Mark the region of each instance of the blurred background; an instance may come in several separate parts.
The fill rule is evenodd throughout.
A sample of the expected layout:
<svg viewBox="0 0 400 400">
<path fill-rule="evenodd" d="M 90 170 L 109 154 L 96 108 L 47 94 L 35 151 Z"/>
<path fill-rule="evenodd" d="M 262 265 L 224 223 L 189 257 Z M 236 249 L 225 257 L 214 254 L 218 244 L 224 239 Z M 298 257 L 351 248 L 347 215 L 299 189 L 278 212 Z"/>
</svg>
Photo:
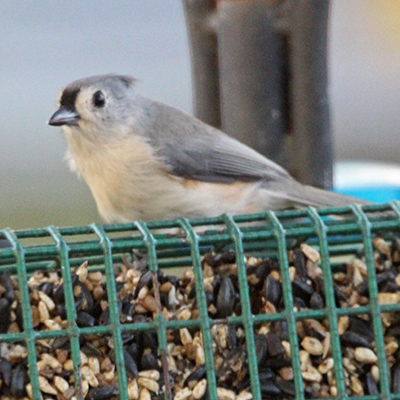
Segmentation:
<svg viewBox="0 0 400 400">
<path fill-rule="evenodd" d="M 101 0 L 58 2 L 47 0 L 35 2 L 3 0 L 0 4 L 0 148 L 0 227 L 22 228 L 55 225 L 81 225 L 101 220 L 97 213 L 96 206 L 86 185 L 69 171 L 64 161 L 65 143 L 60 129 L 47 126 L 46 122 L 55 110 L 58 91 L 70 81 L 89 75 L 114 72 L 132 75 L 139 79 L 138 90 L 143 94 L 192 113 L 192 96 L 187 34 L 181 0 L 135 0 L 114 2 Z M 332 0 L 329 45 L 330 94 L 335 158 L 339 162 L 335 169 L 335 182 L 338 190 L 373 179 L 400 186 L 399 160 L 400 136 L 400 0 Z M 376 161 L 371 170 L 353 160 Z M 385 163 L 394 164 L 386 168 Z"/>
</svg>

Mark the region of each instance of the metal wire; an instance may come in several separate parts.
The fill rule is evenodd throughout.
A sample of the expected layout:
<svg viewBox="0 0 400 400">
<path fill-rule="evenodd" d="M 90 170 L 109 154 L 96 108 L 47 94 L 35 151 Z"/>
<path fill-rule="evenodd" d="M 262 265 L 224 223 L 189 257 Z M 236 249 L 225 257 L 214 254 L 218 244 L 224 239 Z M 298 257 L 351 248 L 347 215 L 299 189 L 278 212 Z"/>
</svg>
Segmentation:
<svg viewBox="0 0 400 400">
<path fill-rule="evenodd" d="M 391 237 L 400 231 L 400 203 L 394 202 L 386 205 L 319 210 L 311 209 L 233 217 L 225 216 L 210 219 L 163 221 L 114 225 L 91 225 L 86 227 L 50 228 L 20 231 L 1 230 L 0 237 L 8 240 L 12 247 L 0 250 L 0 272 L 8 270 L 17 275 L 21 299 L 24 332 L 0 334 L 0 342 L 14 343 L 24 341 L 28 351 L 28 365 L 33 398 L 38 400 L 41 395 L 35 347 L 36 341 L 65 337 L 70 339 L 77 398 L 82 399 L 79 338 L 83 335 L 113 336 L 120 399 L 129 400 L 122 333 L 152 331 L 157 332 L 158 348 L 164 375 L 164 398 L 172 399 L 167 360 L 167 331 L 185 328 L 200 329 L 203 341 L 209 400 L 217 400 L 217 381 L 215 371 L 211 327 L 220 323 L 244 327 L 252 396 L 256 400 L 261 400 L 261 394 L 254 331 L 261 324 L 276 321 L 286 321 L 288 326 L 296 399 L 305 399 L 300 362 L 296 322 L 308 319 L 328 319 L 338 398 L 346 398 L 340 338 L 338 331 L 338 317 L 369 314 L 373 326 L 380 378 L 380 394 L 376 396 L 359 396 L 359 400 L 388 399 L 400 399 L 400 394 L 391 393 L 388 367 L 386 359 L 381 317 L 383 312 L 400 312 L 400 304 L 379 305 L 372 239 L 377 235 Z M 114 269 L 114 264 L 121 261 L 122 255 L 133 249 L 147 254 L 157 308 L 154 321 L 121 324 L 120 320 Z M 212 248 L 230 248 L 235 250 L 242 314 L 221 319 L 211 319 L 207 309 L 201 257 Z M 28 278 L 33 271 L 43 268 L 49 270 L 60 266 L 63 282 L 68 328 L 55 331 L 34 331 L 29 297 Z M 306 240 L 320 251 L 326 307 L 318 310 L 294 310 L 292 287 L 289 275 L 288 248 Z M 110 320 L 109 325 L 79 328 L 76 323 L 77 315 L 70 270 L 87 260 L 94 270 L 101 269 L 105 271 Z M 285 309 L 281 313 L 253 315 L 251 311 L 245 257 L 253 253 L 278 259 L 280 266 Z M 196 296 L 199 318 L 187 320 L 165 320 L 161 308 L 158 275 L 160 269 L 179 266 L 193 267 Z M 332 273 L 334 256 L 360 254 L 365 256 L 368 274 L 369 304 L 355 308 L 342 308 L 336 307 Z M 183 228 L 184 236 L 159 233 L 160 229 L 172 229 Z M 79 235 L 93 235 L 80 241 Z M 326 216 L 346 217 L 342 219 L 330 219 Z M 257 226 L 243 225 L 257 221 Z M 42 239 L 47 239 L 46 244 L 37 244 Z M 216 225 L 223 227 L 217 231 Z M 113 237 L 117 233 L 124 236 Z"/>
<path fill-rule="evenodd" d="M 74 368 L 75 386 L 78 400 L 82 400 L 83 398 L 82 393 L 80 369 L 81 365 L 80 348 L 78 335 L 80 334 L 76 323 L 77 317 L 73 292 L 73 290 L 68 252 L 68 247 L 62 236 L 56 228 L 51 226 L 47 229 L 55 241 L 60 253 L 60 261 L 61 269 L 64 285 L 64 294 L 66 305 L 66 309 L 68 324 L 68 333 L 71 345 L 71 352 Z"/>
<path fill-rule="evenodd" d="M 332 353 L 334 361 L 337 392 L 339 398 L 343 398 L 346 396 L 344 375 L 342 365 L 342 358 L 338 328 L 338 318 L 337 309 L 335 303 L 334 288 L 332 274 L 330 264 L 329 252 L 327 246 L 327 228 L 323 221 L 316 210 L 310 207 L 308 211 L 311 218 L 316 227 L 316 230 L 318 235 L 321 259 L 321 265 L 323 273 L 325 295 L 328 311 L 328 317 L 330 330 Z"/>
</svg>

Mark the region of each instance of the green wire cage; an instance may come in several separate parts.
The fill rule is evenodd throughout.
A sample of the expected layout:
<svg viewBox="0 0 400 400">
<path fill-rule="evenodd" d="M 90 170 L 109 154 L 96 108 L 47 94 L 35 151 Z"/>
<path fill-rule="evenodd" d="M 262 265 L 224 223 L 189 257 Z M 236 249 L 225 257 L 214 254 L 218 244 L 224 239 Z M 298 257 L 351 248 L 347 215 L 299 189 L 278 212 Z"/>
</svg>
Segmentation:
<svg viewBox="0 0 400 400">
<path fill-rule="evenodd" d="M 62 399 L 133 399 L 137 398 L 194 399 L 219 399 L 317 398 L 400 399 L 400 370 L 398 345 L 400 330 L 396 327 L 400 304 L 397 300 L 397 276 L 400 265 L 400 202 L 383 205 L 327 209 L 309 209 L 242 216 L 127 224 L 58 228 L 13 231 L 9 229 L 0 230 L 0 237 L 10 245 L 0 250 L 0 388 L 1 398 Z M 102 322 L 81 323 L 82 309 L 88 310 L 87 302 L 77 306 L 87 275 L 102 278 L 97 287 L 88 282 L 100 292 L 97 298 L 103 317 L 105 309 L 108 317 Z M 110 359 L 115 367 L 115 377 L 108 379 L 103 364 L 93 369 L 97 383 L 84 385 L 90 378 L 82 351 L 90 338 L 92 353 L 106 341 L 110 346 Z M 139 360 L 133 368 L 128 362 L 135 357 L 126 350 L 138 337 L 142 340 L 138 352 L 148 345 L 157 359 L 156 374 L 143 373 Z M 123 288 L 129 299 L 123 307 L 136 303 L 131 315 L 141 314 L 141 318 L 121 320 L 121 288 L 125 283 L 118 276 L 118 267 L 128 270 L 137 268 L 133 294 Z M 180 299 L 190 299 L 189 317 L 174 317 L 166 305 L 164 289 L 175 287 Z M 225 330 L 234 334 L 233 344 L 215 344 L 215 333 Z M 236 357 L 235 348 L 240 348 L 241 358 L 234 379 L 226 363 Z M 59 322 L 54 327 L 37 313 L 43 303 L 50 304 L 52 295 L 54 302 L 44 314 Z M 140 291 L 144 287 L 143 293 L 151 293 L 152 306 L 144 311 Z M 191 375 L 190 366 L 202 372 L 193 385 L 183 383 Z M 218 301 L 224 302 L 224 295 L 234 299 L 228 311 Z M 142 343 L 146 332 L 153 332 L 153 345 Z M 201 343 L 203 358 L 189 353 Z M 349 267 L 355 259 L 362 265 L 357 274 Z M 193 341 L 188 348 L 183 337 L 186 333 Z M 80 284 L 76 275 L 87 268 Z M 214 311 L 210 299 L 213 294 L 216 299 Z M 58 283 L 48 283 L 58 273 Z M 318 279 L 310 274 L 312 269 L 318 272 Z M 201 380 L 203 390 L 194 391 Z M 170 352 L 185 351 L 185 357 Z M 175 380 L 179 374 L 181 385 L 179 389 Z M 138 388 L 149 388 L 144 396 Z M 55 317 L 64 305 L 63 316 Z M 48 356 L 47 365 L 42 355 L 43 350 Z M 26 352 L 16 355 L 15 347 Z M 183 364 L 187 371 L 176 372 Z M 27 371 L 19 379 L 17 371 Z M 132 380 L 140 385 L 133 390 Z M 222 357 L 215 356 L 221 347 Z M 286 334 L 277 334 L 277 327 Z M 31 286 L 36 278 L 38 287 Z M 150 387 L 155 381 L 157 390 Z"/>
</svg>

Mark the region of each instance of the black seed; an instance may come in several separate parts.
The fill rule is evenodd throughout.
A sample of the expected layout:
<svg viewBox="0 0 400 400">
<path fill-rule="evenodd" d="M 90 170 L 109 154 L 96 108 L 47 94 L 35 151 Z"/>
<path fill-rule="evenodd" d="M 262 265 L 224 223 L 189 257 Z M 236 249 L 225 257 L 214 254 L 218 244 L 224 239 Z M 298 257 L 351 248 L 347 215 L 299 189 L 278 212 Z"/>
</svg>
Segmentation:
<svg viewBox="0 0 400 400">
<path fill-rule="evenodd" d="M 122 337 L 122 341 L 124 345 L 128 345 L 134 341 L 135 339 L 135 335 L 134 333 L 129 331 L 124 331 L 126 332 L 122 332 L 121 337 Z"/>
<path fill-rule="evenodd" d="M 397 267 L 400 266 L 400 239 L 396 237 L 392 239 L 391 254 L 393 265 Z"/>
<path fill-rule="evenodd" d="M 293 263 L 296 270 L 296 272 L 301 281 L 306 282 L 307 278 L 306 258 L 303 252 L 298 248 L 297 248 L 293 250 L 293 252 L 295 257 Z"/>
<path fill-rule="evenodd" d="M 119 292 L 122 290 L 125 284 L 124 282 L 115 282 L 116 287 L 116 291 Z"/>
<path fill-rule="evenodd" d="M 237 290 L 234 297 L 235 297 L 235 303 L 234 310 L 233 310 L 236 315 L 241 315 L 242 311 L 241 310 L 241 303 L 239 290 L 237 287 L 236 291 Z"/>
<path fill-rule="evenodd" d="M 136 299 L 141 289 L 145 286 L 151 287 L 150 286 L 150 284 L 152 280 L 152 272 L 150 271 L 147 271 L 143 272 L 140 278 L 134 293 L 133 297 Z"/>
<path fill-rule="evenodd" d="M 146 370 L 153 369 L 160 370 L 160 367 L 158 363 L 157 359 L 153 353 L 144 353 L 141 358 L 140 365 L 141 370 Z"/>
<path fill-rule="evenodd" d="M 400 364 L 398 363 L 391 368 L 392 392 L 395 393 L 396 393 L 400 392 Z"/>
<path fill-rule="evenodd" d="M 81 288 L 81 293 L 79 297 L 82 301 L 82 307 L 81 309 L 89 313 L 92 313 L 94 304 L 93 299 L 91 293 L 85 284 L 81 282 L 77 283 Z"/>
<path fill-rule="evenodd" d="M 128 376 L 135 378 L 138 376 L 138 370 L 137 365 L 135 361 L 131 355 L 130 355 L 126 349 L 125 348 L 123 352 L 124 358 L 124 362 L 127 375 Z M 116 361 L 115 354 L 114 350 L 109 353 L 109 355 L 111 360 L 115 363 Z"/>
<path fill-rule="evenodd" d="M 11 322 L 11 311 L 9 302 L 6 298 L 2 298 L 1 300 L 0 298 L 0 333 L 5 333 L 7 332 Z"/>
<path fill-rule="evenodd" d="M 346 263 L 342 263 L 338 265 L 333 269 L 334 274 L 335 273 L 339 273 L 340 272 L 346 274 L 347 274 L 348 268 L 347 264 Z"/>
<path fill-rule="evenodd" d="M 346 330 L 340 337 L 341 341 L 345 346 L 356 347 L 367 347 L 372 349 L 373 347 L 370 342 L 369 340 L 362 336 L 358 333 L 352 331 Z"/>
<path fill-rule="evenodd" d="M 92 344 L 88 342 L 81 346 L 81 351 L 88 357 L 96 357 L 98 358 L 102 356 L 102 352 L 95 346 Z"/>
<path fill-rule="evenodd" d="M 364 296 L 368 296 L 368 280 L 366 279 L 364 279 L 361 283 L 356 286 L 356 290 L 360 295 Z"/>
<path fill-rule="evenodd" d="M 371 373 L 369 371 L 366 375 L 365 382 L 366 390 L 367 394 L 371 395 L 375 395 L 379 393 L 377 385 Z"/>
<path fill-rule="evenodd" d="M 377 274 L 376 278 L 376 282 L 380 291 L 381 291 L 385 284 L 389 281 L 395 281 L 396 274 L 392 271 L 390 270 Z M 368 281 L 366 277 L 356 288 L 357 291 L 360 295 L 365 296 L 369 296 Z"/>
<path fill-rule="evenodd" d="M 396 282 L 394 281 L 388 281 L 378 290 L 383 293 L 395 293 L 398 291 L 398 287 Z"/>
<path fill-rule="evenodd" d="M 265 292 L 266 300 L 270 302 L 276 306 L 276 308 L 279 304 L 281 300 L 282 291 L 280 285 L 271 274 L 267 276 L 265 287 Z"/>
<path fill-rule="evenodd" d="M 82 311 L 81 311 L 77 314 L 77 318 L 76 320 L 78 327 L 94 327 L 96 323 L 96 319 L 86 312 Z"/>
<path fill-rule="evenodd" d="M 306 303 L 302 298 L 295 296 L 293 299 L 294 306 L 298 308 L 299 309 L 303 309 L 307 308 L 307 304 Z"/>
<path fill-rule="evenodd" d="M 136 342 L 132 342 L 129 346 L 126 347 L 126 349 L 136 362 L 139 362 L 139 350 L 138 346 Z M 148 369 L 146 368 L 140 368 L 143 369 Z M 154 357 L 152 354 L 151 355 Z M 151 369 L 150 367 L 149 369 Z"/>
<path fill-rule="evenodd" d="M 400 338 L 400 325 L 396 324 L 397 325 L 391 326 L 386 332 L 388 337 L 389 336 L 393 336 L 399 338 Z"/>
<path fill-rule="evenodd" d="M 86 398 L 90 400 L 106 400 L 111 398 L 114 396 L 118 395 L 119 391 L 118 386 L 116 385 L 110 385 L 108 386 L 104 386 L 93 388 L 89 390 Z"/>
<path fill-rule="evenodd" d="M 165 399 L 165 395 L 164 393 L 160 393 L 156 395 L 152 395 L 152 400 L 163 400 Z M 205 395 L 199 400 L 206 400 L 206 395 Z M 173 395 L 172 399 L 174 397 Z"/>
<path fill-rule="evenodd" d="M 312 388 L 311 386 L 306 386 L 304 390 L 304 395 L 306 399 L 314 399 L 316 398 L 316 394 Z"/>
<path fill-rule="evenodd" d="M 53 297 L 54 301 L 61 304 L 65 302 L 63 284 L 59 284 L 54 290 Z"/>
<path fill-rule="evenodd" d="M 60 376 L 68 382 L 73 374 L 73 371 L 67 371 L 63 369 L 64 370 L 60 370 L 62 371 L 56 374 Z"/>
<path fill-rule="evenodd" d="M 258 364 L 261 364 L 264 360 L 265 357 L 267 353 L 267 339 L 265 335 L 264 335 L 259 334 L 254 337 L 256 353 Z"/>
<path fill-rule="evenodd" d="M 286 367 L 291 367 L 292 365 L 291 360 L 286 358 L 268 358 L 268 356 L 264 362 L 264 366 L 268 367 L 275 370 L 280 369 Z"/>
<path fill-rule="evenodd" d="M 271 270 L 271 263 L 268 261 L 270 260 L 263 260 L 260 265 L 257 266 L 254 272 L 255 277 L 257 278 L 259 282 L 264 282 L 264 281 L 267 277 L 268 274 Z"/>
<path fill-rule="evenodd" d="M 217 297 L 221 282 L 222 278 L 221 275 L 215 275 L 211 283 L 213 288 L 214 297 Z"/>
<path fill-rule="evenodd" d="M 276 383 L 279 388 L 280 388 L 281 392 L 287 395 L 292 396 L 294 397 L 296 392 L 295 391 L 295 386 L 293 381 L 285 381 L 279 377 L 276 379 Z"/>
<path fill-rule="evenodd" d="M 2 285 L 5 289 L 4 298 L 8 300 L 10 304 L 14 301 L 15 298 L 14 291 L 10 274 L 8 271 L 4 271 L 1 275 L 1 283 Z"/>
<path fill-rule="evenodd" d="M 176 287 L 180 286 L 179 285 L 179 280 L 177 276 L 169 275 L 163 275 L 164 282 L 169 282 Z M 161 277 L 160 279 L 160 284 L 161 282 Z"/>
<path fill-rule="evenodd" d="M 276 375 L 272 369 L 265 367 L 259 369 L 259 377 L 260 383 L 265 383 L 269 381 L 275 381 L 276 377 Z"/>
<path fill-rule="evenodd" d="M 286 321 L 282 320 L 283 321 L 278 321 L 274 323 L 273 327 L 274 329 L 274 333 L 283 341 L 288 341 L 289 339 L 288 326 Z"/>
<path fill-rule="evenodd" d="M 52 297 L 53 292 L 54 288 L 54 283 L 52 282 L 44 282 L 39 286 L 39 290 L 44 293 L 50 297 Z"/>
<path fill-rule="evenodd" d="M 59 303 L 58 305 L 57 303 L 55 309 L 57 314 L 58 315 L 63 319 L 66 319 L 67 315 L 66 311 L 66 307 L 65 303 Z"/>
<path fill-rule="evenodd" d="M 12 376 L 11 385 L 11 392 L 14 396 L 18 397 L 22 397 L 26 392 L 25 393 L 26 377 L 26 373 L 25 371 L 26 369 L 21 363 L 14 368 Z"/>
<path fill-rule="evenodd" d="M 271 382 L 267 382 L 269 383 L 262 383 L 260 386 L 261 392 L 263 396 L 279 396 L 281 393 L 281 391 L 279 387 L 273 383 Z"/>
<path fill-rule="evenodd" d="M 99 325 L 103 326 L 105 325 L 109 325 L 110 323 L 110 311 L 108 307 L 107 309 L 103 310 L 99 318 Z"/>
<path fill-rule="evenodd" d="M 294 295 L 299 297 L 308 303 L 309 302 L 311 297 L 314 292 L 314 289 L 309 285 L 297 279 L 293 279 L 292 286 Z"/>
<path fill-rule="evenodd" d="M 0 358 L 0 375 L 6 386 L 10 386 L 12 375 L 12 369 L 11 365 L 6 359 L 2 358 Z"/>
<path fill-rule="evenodd" d="M 169 309 L 170 308 L 169 301 L 169 292 L 160 292 L 160 301 L 162 306 L 165 307 Z"/>
<path fill-rule="evenodd" d="M 22 331 L 24 330 L 23 323 L 23 316 L 21 304 L 18 304 L 17 308 L 16 309 L 16 321 L 21 332 Z"/>
<path fill-rule="evenodd" d="M 122 312 L 125 316 L 126 320 L 126 323 L 128 323 L 132 322 L 135 310 L 135 304 L 130 302 L 123 306 Z M 168 293 L 167 294 L 168 296 Z"/>
<path fill-rule="evenodd" d="M 63 283 L 62 283 L 56 287 L 53 292 L 53 300 L 57 303 L 63 304 L 65 303 L 65 299 Z M 76 275 L 72 275 L 71 280 L 72 286 L 74 287 L 80 283 L 79 278 L 79 276 L 75 274 Z"/>
<path fill-rule="evenodd" d="M 397 290 L 397 286 L 395 281 L 397 273 L 397 271 L 387 270 L 383 272 L 378 274 L 376 278 L 376 283 L 377 281 L 379 291 L 382 292 L 386 292 L 385 288 L 392 288 L 392 290 L 389 290 L 390 293 L 394 288 L 394 292 L 398 291 Z"/>
<path fill-rule="evenodd" d="M 80 297 L 79 298 L 75 300 L 75 305 L 76 311 L 77 313 L 81 311 L 81 309 L 82 311 L 85 303 L 84 298 Z"/>
<path fill-rule="evenodd" d="M 325 287 L 323 278 L 320 276 L 316 276 L 313 280 L 314 285 L 315 289 L 315 291 L 319 293 L 319 294 L 323 294 L 325 291 Z"/>
<path fill-rule="evenodd" d="M 313 309 L 323 309 L 325 305 L 324 299 L 322 297 L 318 292 L 314 292 L 310 300 L 310 307 Z"/>
<path fill-rule="evenodd" d="M 228 327 L 227 342 L 227 346 L 230 350 L 231 349 L 237 346 L 237 334 L 236 329 L 234 326 L 230 325 Z"/>
<path fill-rule="evenodd" d="M 136 341 L 139 347 L 142 351 L 144 350 L 146 346 L 143 345 L 143 337 L 144 333 L 142 331 L 138 331 L 135 333 L 136 339 Z M 134 315 L 132 323 L 138 324 L 137 323 L 143 324 L 141 323 L 146 323 L 150 322 L 150 319 L 147 317 L 143 315 Z M 178 331 L 178 335 L 179 337 L 179 333 Z"/>
<path fill-rule="evenodd" d="M 268 354 L 272 357 L 280 357 L 284 355 L 285 354 L 285 350 L 282 344 L 280 339 L 272 332 L 268 332 L 266 336 L 267 342 L 267 348 Z"/>
<path fill-rule="evenodd" d="M 320 341 L 324 340 L 326 336 L 326 330 L 325 332 L 323 328 L 318 322 L 318 321 L 311 319 L 307 320 L 306 319 L 303 323 L 304 328 L 308 336 L 311 336 L 316 338 Z"/>
<path fill-rule="evenodd" d="M 371 323 L 359 318 L 355 317 L 350 317 L 350 324 L 348 330 L 351 331 L 355 332 L 366 338 L 371 341 L 375 340 L 374 339 L 374 335 Z"/>
<path fill-rule="evenodd" d="M 214 298 L 215 300 L 213 292 L 207 291 L 206 290 L 206 294 L 207 306 L 208 306 L 214 303 Z"/>
<path fill-rule="evenodd" d="M 188 295 L 188 299 L 192 299 L 195 298 L 196 294 L 196 290 L 195 286 L 193 286 L 190 291 Z"/>
<path fill-rule="evenodd" d="M 222 278 L 220 286 L 218 291 L 217 302 L 216 309 L 217 307 L 218 316 L 221 318 L 225 318 L 232 314 L 235 304 L 235 290 L 232 281 L 229 277 L 226 276 Z"/>
<path fill-rule="evenodd" d="M 205 262 L 213 268 L 215 268 L 221 265 L 235 263 L 236 259 L 236 256 L 234 251 L 230 250 L 221 254 L 209 253 L 205 255 L 204 260 Z"/>
<path fill-rule="evenodd" d="M 204 365 L 199 367 L 190 374 L 186 379 L 184 383 L 184 387 L 187 387 L 190 381 L 191 382 L 197 382 L 201 380 L 206 377 L 206 368 Z"/>
<path fill-rule="evenodd" d="M 62 336 L 63 337 L 59 337 L 55 338 L 52 344 L 52 349 L 69 349 L 69 343 L 70 345 L 69 339 L 68 337 Z"/>
<path fill-rule="evenodd" d="M 347 303 L 348 299 L 347 297 L 342 291 L 339 287 L 338 285 L 334 284 L 334 290 L 335 300 L 338 306 L 340 306 L 340 302 L 344 302 Z"/>
<path fill-rule="evenodd" d="M 131 355 L 125 350 L 124 351 L 124 356 L 126 373 L 130 376 L 136 378 L 138 374 L 138 370 L 137 365 L 135 361 Z"/>
<path fill-rule="evenodd" d="M 142 336 L 142 344 L 143 348 L 150 348 L 153 352 L 155 354 L 157 353 L 158 345 L 158 340 L 156 332 L 152 331 L 145 331 Z"/>
<path fill-rule="evenodd" d="M 251 383 L 250 385 L 250 380 L 251 379 L 247 378 L 240 381 L 238 382 L 236 386 L 235 386 L 237 391 L 241 392 L 241 391 L 246 389 L 250 389 Z"/>
</svg>

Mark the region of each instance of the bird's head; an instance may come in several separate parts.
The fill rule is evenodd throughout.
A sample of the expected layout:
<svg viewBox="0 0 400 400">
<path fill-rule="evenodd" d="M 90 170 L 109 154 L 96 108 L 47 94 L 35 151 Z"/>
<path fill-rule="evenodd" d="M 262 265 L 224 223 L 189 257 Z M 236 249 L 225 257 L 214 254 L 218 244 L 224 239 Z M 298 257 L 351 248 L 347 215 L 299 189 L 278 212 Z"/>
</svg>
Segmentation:
<svg viewBox="0 0 400 400">
<path fill-rule="evenodd" d="M 135 94 L 133 88 L 136 79 L 129 76 L 117 75 L 98 75 L 75 81 L 64 88 L 60 94 L 59 99 L 59 108 L 52 116 L 48 122 L 49 125 L 56 126 L 62 126 L 65 132 L 84 135 L 89 140 L 103 139 L 108 136 L 115 134 L 122 135 L 126 126 L 134 116 L 133 110 L 135 101 Z"/>
</svg>

